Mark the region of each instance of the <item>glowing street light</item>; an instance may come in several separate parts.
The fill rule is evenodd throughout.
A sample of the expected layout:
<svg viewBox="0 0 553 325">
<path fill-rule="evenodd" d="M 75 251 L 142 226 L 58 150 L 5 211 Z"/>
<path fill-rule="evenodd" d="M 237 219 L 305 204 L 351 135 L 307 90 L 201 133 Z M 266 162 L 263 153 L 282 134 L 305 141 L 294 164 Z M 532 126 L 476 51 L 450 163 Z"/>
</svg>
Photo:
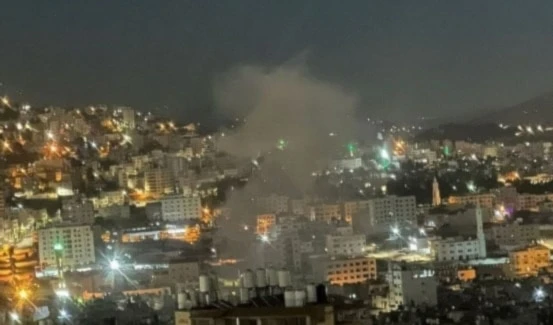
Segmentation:
<svg viewBox="0 0 553 325">
<path fill-rule="evenodd" d="M 261 235 L 260 237 L 261 241 L 266 243 L 269 242 L 269 239 L 267 235 Z"/>
<path fill-rule="evenodd" d="M 22 290 L 19 290 L 17 294 L 20 299 L 25 300 L 29 298 L 29 293 L 24 289 L 20 289 Z"/>
<path fill-rule="evenodd" d="M 63 249 L 63 248 L 62 244 L 58 243 L 57 243 L 55 244 L 54 245 L 54 250 L 57 251 L 62 251 Z"/>
<path fill-rule="evenodd" d="M 398 227 L 396 226 L 392 227 L 391 230 L 392 234 L 396 235 L 396 236 L 400 234 L 400 231 Z"/>
<path fill-rule="evenodd" d="M 110 261 L 109 265 L 112 270 L 119 270 L 120 266 L 120 264 L 117 260 L 114 260 Z"/>
<path fill-rule="evenodd" d="M 534 299 L 538 302 L 542 301 L 545 297 L 545 291 L 541 288 L 536 288 L 533 293 Z"/>
<path fill-rule="evenodd" d="M 66 318 L 68 317 L 68 313 L 65 309 L 61 309 L 59 312 L 60 317 L 62 318 Z"/>
<path fill-rule="evenodd" d="M 14 321 L 18 322 L 19 320 L 20 319 L 18 314 L 14 312 L 13 312 L 11 313 L 10 314 L 10 318 Z"/>
</svg>

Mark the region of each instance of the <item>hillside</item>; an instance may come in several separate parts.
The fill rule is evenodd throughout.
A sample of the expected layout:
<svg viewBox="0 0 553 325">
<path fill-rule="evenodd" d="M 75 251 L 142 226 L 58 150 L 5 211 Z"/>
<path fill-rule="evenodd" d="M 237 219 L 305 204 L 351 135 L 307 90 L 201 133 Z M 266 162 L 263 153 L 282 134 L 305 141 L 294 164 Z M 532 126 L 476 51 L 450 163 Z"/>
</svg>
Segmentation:
<svg viewBox="0 0 553 325">
<path fill-rule="evenodd" d="M 518 104 L 509 107 L 498 109 L 480 116 L 474 119 L 468 120 L 472 124 L 499 123 L 514 125 L 523 124 L 539 124 L 544 125 L 549 124 L 553 124 L 553 91 L 551 91 Z"/>
</svg>

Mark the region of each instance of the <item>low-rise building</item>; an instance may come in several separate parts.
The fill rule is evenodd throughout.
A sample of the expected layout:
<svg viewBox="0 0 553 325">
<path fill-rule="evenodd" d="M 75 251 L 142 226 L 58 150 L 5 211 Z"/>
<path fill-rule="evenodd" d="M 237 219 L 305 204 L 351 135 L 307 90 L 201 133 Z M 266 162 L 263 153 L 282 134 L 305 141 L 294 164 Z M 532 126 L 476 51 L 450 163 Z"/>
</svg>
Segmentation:
<svg viewBox="0 0 553 325">
<path fill-rule="evenodd" d="M 377 279 L 377 271 L 376 260 L 372 258 L 362 257 L 358 257 L 356 258 L 330 259 L 324 264 L 326 276 L 326 280 L 332 284 L 337 285 L 360 283 L 364 282 L 370 279 Z"/>
<path fill-rule="evenodd" d="M 478 206 L 491 209 L 495 206 L 495 195 L 490 193 L 483 193 L 481 194 L 476 194 L 457 196 L 451 196 L 447 199 L 449 204 L 454 204 L 467 205 L 469 204 L 474 206 Z"/>
<path fill-rule="evenodd" d="M 539 245 L 531 245 L 527 247 L 512 251 L 509 254 L 509 261 L 507 274 L 513 277 L 525 277 L 537 275 L 538 271 L 551 265 L 550 256 L 550 250 L 545 246 L 537 244 Z"/>
<path fill-rule="evenodd" d="M 334 256 L 357 256 L 361 255 L 364 251 L 366 243 L 366 239 L 365 235 L 361 234 L 354 234 L 351 227 L 342 227 L 337 229 L 337 230 L 334 234 L 330 234 L 326 236 L 326 250 L 329 255 Z"/>
<path fill-rule="evenodd" d="M 539 239 L 540 235 L 539 224 L 521 224 L 517 222 L 512 223 L 492 224 L 487 225 L 484 230 L 487 241 L 493 241 L 496 245 L 503 246 L 525 246 Z"/>
<path fill-rule="evenodd" d="M 389 286 L 389 304 L 388 309 L 393 310 L 397 309 L 401 306 L 408 306 L 412 304 L 416 306 L 421 305 L 433 306 L 437 305 L 437 280 L 434 275 L 434 271 L 423 268 L 417 265 L 402 263 L 396 263 L 390 262 L 388 266 L 387 279 Z"/>
</svg>

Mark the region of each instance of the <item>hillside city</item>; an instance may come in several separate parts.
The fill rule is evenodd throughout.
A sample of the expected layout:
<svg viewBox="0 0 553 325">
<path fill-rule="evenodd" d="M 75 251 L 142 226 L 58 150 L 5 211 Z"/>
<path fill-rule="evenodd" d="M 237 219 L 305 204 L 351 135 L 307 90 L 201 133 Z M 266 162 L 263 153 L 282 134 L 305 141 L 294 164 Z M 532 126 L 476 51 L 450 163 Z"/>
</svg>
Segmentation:
<svg viewBox="0 0 553 325">
<path fill-rule="evenodd" d="M 367 121 L 377 131 L 373 139 L 354 139 L 337 147 L 328 161 L 307 162 L 310 169 L 299 186 L 288 173 L 287 152 L 293 141 L 275 138 L 272 150 L 255 157 L 243 157 L 218 146 L 246 121 L 237 121 L 226 130 L 205 134 L 200 124 L 185 124 L 128 107 L 94 106 L 78 108 L 36 108 L 3 97 L 0 106 L 0 166 L 3 176 L 0 199 L 0 309 L 2 324 L 204 324 L 217 322 L 249 324 L 551 324 L 553 221 L 553 142 L 534 135 L 551 131 L 540 125 L 497 126 L 512 133 L 511 139 L 488 139 L 482 142 L 422 137 L 420 125 L 388 125 L 381 121 Z"/>
</svg>

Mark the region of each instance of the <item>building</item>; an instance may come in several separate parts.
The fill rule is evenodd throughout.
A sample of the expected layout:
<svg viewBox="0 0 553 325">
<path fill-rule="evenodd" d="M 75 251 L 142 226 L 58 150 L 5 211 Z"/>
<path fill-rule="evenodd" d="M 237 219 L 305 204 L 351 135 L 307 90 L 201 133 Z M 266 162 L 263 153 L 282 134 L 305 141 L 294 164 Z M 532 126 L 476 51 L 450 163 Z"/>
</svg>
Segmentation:
<svg viewBox="0 0 553 325">
<path fill-rule="evenodd" d="M 532 194 L 524 193 L 518 195 L 516 209 L 519 210 L 523 210 L 538 211 L 540 203 L 547 201 L 553 201 L 553 194 Z"/>
<path fill-rule="evenodd" d="M 352 223 L 356 231 L 360 233 L 383 232 L 388 232 L 391 226 L 400 226 L 406 224 L 416 224 L 416 201 L 414 196 L 408 196 L 400 197 L 391 195 L 385 197 L 368 200 L 368 208 L 353 216 Z"/>
<path fill-rule="evenodd" d="M 67 268 L 72 269 L 81 266 L 92 264 L 96 262 L 95 255 L 94 242 L 92 228 L 88 225 L 63 225 L 61 226 L 55 226 L 38 230 L 38 240 L 40 264 L 45 267 L 51 266 L 56 267 L 58 258 L 63 269 Z"/>
<path fill-rule="evenodd" d="M 273 213 L 277 214 L 282 213 L 287 213 L 289 210 L 289 197 L 282 195 L 272 194 L 265 197 L 259 197 L 255 200 L 258 207 L 262 213 Z"/>
<path fill-rule="evenodd" d="M 492 241 L 499 246 L 525 246 L 539 239 L 540 237 L 540 230 L 538 224 L 521 224 L 517 221 L 512 223 L 490 224 L 484 230 L 487 241 Z"/>
<path fill-rule="evenodd" d="M 506 273 L 513 277 L 521 277 L 536 276 L 539 270 L 547 267 L 551 265 L 550 256 L 550 251 L 546 246 L 540 245 L 532 245 L 524 248 L 512 251 L 509 254 L 509 263 L 507 267 Z"/>
<path fill-rule="evenodd" d="M 76 223 L 81 224 L 94 224 L 95 213 L 94 206 L 93 202 L 87 199 L 63 199 L 62 204 L 61 215 L 64 220 L 70 220 Z"/>
<path fill-rule="evenodd" d="M 388 266 L 387 279 L 389 286 L 389 304 L 388 309 L 393 310 L 397 309 L 401 306 L 408 306 L 413 305 L 417 306 L 422 305 L 433 306 L 437 305 L 437 291 L 438 281 L 434 275 L 434 271 L 422 268 L 417 265 L 390 262 Z"/>
<path fill-rule="evenodd" d="M 470 204 L 475 206 L 478 205 L 484 208 L 493 208 L 495 204 L 495 195 L 488 193 L 484 193 L 480 194 L 475 194 L 459 196 L 451 196 L 447 199 L 449 204 L 456 204 L 465 205 Z"/>
<path fill-rule="evenodd" d="M 437 177 L 434 177 L 432 187 L 432 204 L 433 206 L 437 206 L 441 205 L 441 199 L 439 187 L 439 184 L 436 178 Z"/>
<path fill-rule="evenodd" d="M 368 208 L 369 204 L 369 200 L 361 200 L 359 201 L 348 201 L 343 203 L 343 214 L 344 218 L 347 222 L 351 224 L 354 215 Z"/>
<path fill-rule="evenodd" d="M 335 220 L 340 220 L 342 217 L 342 210 L 340 204 L 326 204 L 318 204 L 310 207 L 310 213 L 309 217 L 311 221 L 312 220 L 323 221 L 329 223 Z"/>
<path fill-rule="evenodd" d="M 168 272 L 168 276 L 171 283 L 181 287 L 188 287 L 195 288 L 198 283 L 199 276 L 201 271 L 201 267 L 200 263 L 196 260 L 184 259 L 176 259 L 169 262 Z"/>
<path fill-rule="evenodd" d="M 377 279 L 377 270 L 376 259 L 364 257 L 355 257 L 357 258 L 335 259 L 330 259 L 323 264 L 325 272 L 326 280 L 327 281 L 334 285 L 339 285 L 361 283 L 371 279 Z"/>
<path fill-rule="evenodd" d="M 160 195 L 173 192 L 174 184 L 170 169 L 160 168 L 153 168 L 155 169 L 148 170 L 144 172 L 144 181 L 145 183 L 144 188 L 146 193 L 154 195 Z"/>
<path fill-rule="evenodd" d="M 186 196 L 181 193 L 162 196 L 161 201 L 161 215 L 163 220 L 171 222 L 195 219 L 200 219 L 202 215 L 201 198 L 194 196 Z"/>
<path fill-rule="evenodd" d="M 358 256 L 362 255 L 365 250 L 366 240 L 365 235 L 361 234 L 354 234 L 352 227 L 342 227 L 338 228 L 336 233 L 327 235 L 326 238 L 326 249 L 327 253 L 331 256 Z"/>
<path fill-rule="evenodd" d="M 269 235 L 268 234 L 272 226 L 276 225 L 276 218 L 275 214 L 261 214 L 263 215 L 258 215 L 256 219 L 257 221 L 256 229 L 256 233 L 261 236 L 265 235 Z"/>
<path fill-rule="evenodd" d="M 134 130 L 136 126 L 135 119 L 135 114 L 134 109 L 127 107 L 122 107 L 121 109 L 120 107 L 122 118 L 123 126 L 129 130 Z"/>
<path fill-rule="evenodd" d="M 431 253 L 436 261 L 453 261 L 477 259 L 485 258 L 487 256 L 485 234 L 483 229 L 482 210 L 477 206 L 476 213 L 476 234 L 475 238 L 456 237 L 443 239 L 432 240 L 430 245 Z"/>
</svg>

